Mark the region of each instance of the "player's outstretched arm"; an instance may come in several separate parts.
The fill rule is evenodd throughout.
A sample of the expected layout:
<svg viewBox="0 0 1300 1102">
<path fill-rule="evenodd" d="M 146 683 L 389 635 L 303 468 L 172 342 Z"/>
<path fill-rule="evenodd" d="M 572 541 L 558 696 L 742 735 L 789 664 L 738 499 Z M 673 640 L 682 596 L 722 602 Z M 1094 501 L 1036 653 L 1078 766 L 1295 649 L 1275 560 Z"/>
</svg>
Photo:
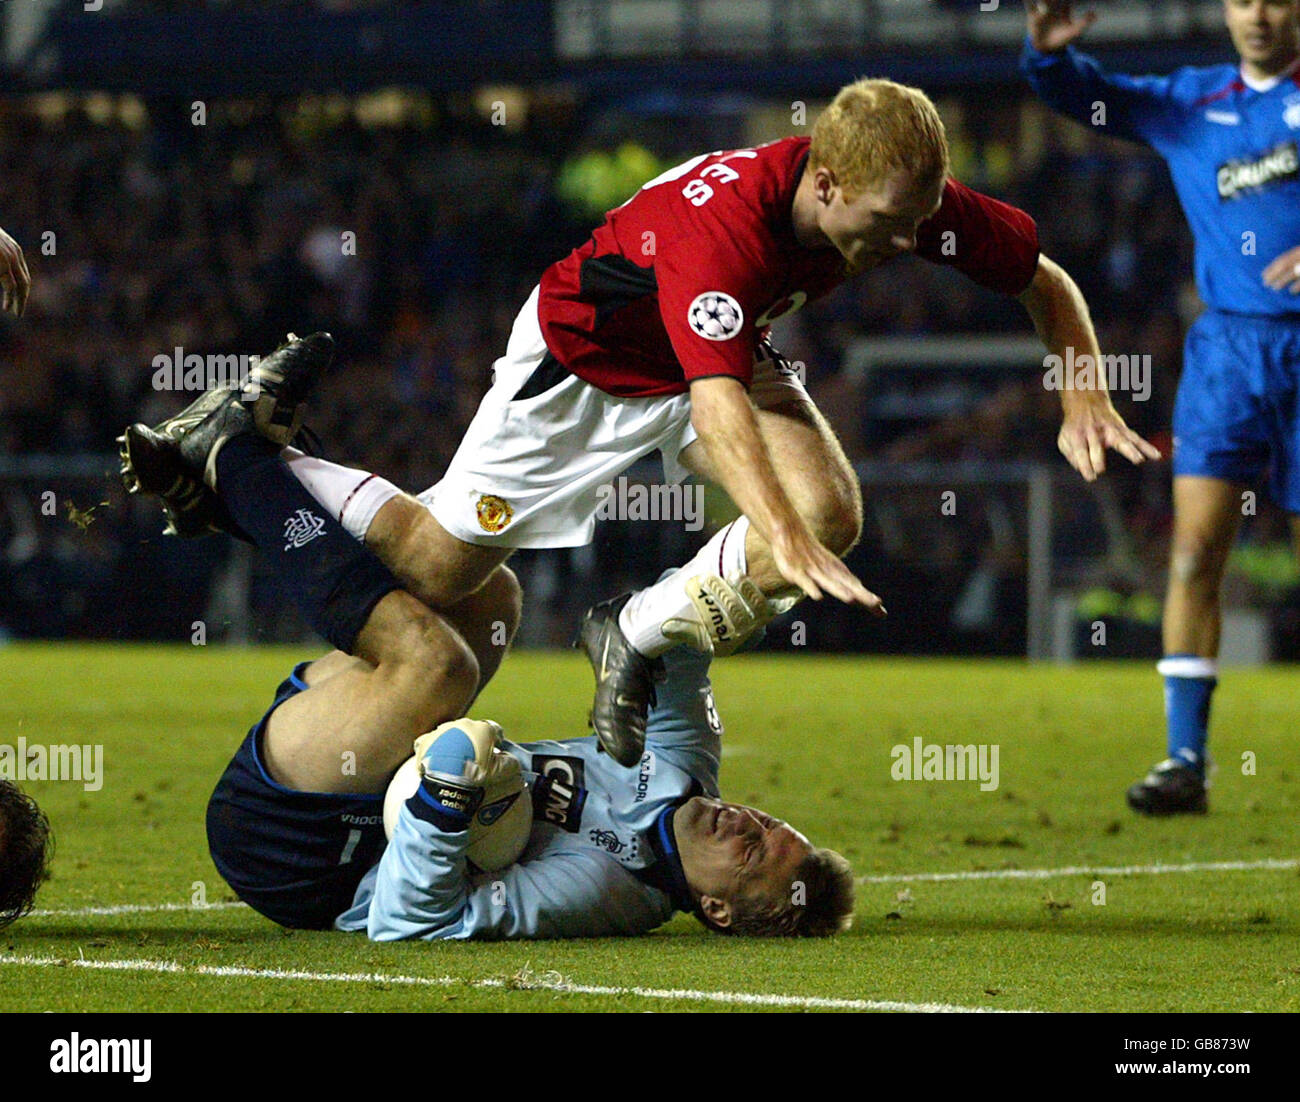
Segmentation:
<svg viewBox="0 0 1300 1102">
<path fill-rule="evenodd" d="M 1078 373 L 1062 378 L 1061 395 L 1064 418 L 1057 445 L 1066 459 L 1087 481 L 1094 481 L 1105 469 L 1105 450 L 1111 447 L 1134 463 L 1161 458 L 1160 451 L 1128 427 L 1112 403 L 1097 338 L 1083 294 L 1067 272 L 1045 255 L 1040 255 L 1037 270 L 1029 286 L 1018 297 L 1032 317 L 1036 330 L 1051 354 L 1064 363 L 1093 365 L 1090 374 Z M 1085 379 L 1092 385 L 1084 387 L 1075 384 Z"/>
<path fill-rule="evenodd" d="M 0 284 L 3 288 L 3 310 L 12 313 L 17 317 L 23 314 L 30 289 L 31 280 L 22 249 L 8 233 L 0 228 Z"/>
<path fill-rule="evenodd" d="M 1032 90 L 1054 110 L 1110 135 L 1158 145 L 1167 127 L 1177 118 L 1177 112 L 1170 113 L 1171 81 L 1169 77 L 1134 76 L 1105 72 L 1092 57 L 1070 48 L 1096 19 L 1095 12 L 1075 16 L 1071 0 L 1027 0 L 1027 43 L 1021 59 L 1021 68 Z"/>
<path fill-rule="evenodd" d="M 744 387 L 736 378 L 717 376 L 691 381 L 692 423 L 719 482 L 751 523 L 753 531 L 770 545 L 775 564 L 782 577 L 814 600 L 828 594 L 844 602 L 860 604 L 880 616 L 885 612 L 880 598 L 866 589 L 835 554 L 819 542 L 792 504 L 777 477 Z"/>
</svg>

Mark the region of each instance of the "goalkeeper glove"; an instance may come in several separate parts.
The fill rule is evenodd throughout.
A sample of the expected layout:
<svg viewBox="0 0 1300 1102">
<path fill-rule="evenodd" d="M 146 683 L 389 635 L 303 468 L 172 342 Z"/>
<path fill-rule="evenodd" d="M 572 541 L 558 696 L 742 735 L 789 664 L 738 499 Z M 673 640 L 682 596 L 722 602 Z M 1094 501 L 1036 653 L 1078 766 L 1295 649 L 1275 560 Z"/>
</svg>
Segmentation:
<svg viewBox="0 0 1300 1102">
<path fill-rule="evenodd" d="M 414 752 L 421 781 L 408 804 L 413 813 L 443 830 L 452 832 L 464 830 L 482 801 L 494 753 L 503 733 L 501 727 L 493 722 L 463 718 L 445 723 L 421 736 L 414 742 Z"/>
<path fill-rule="evenodd" d="M 716 657 L 725 657 L 733 654 L 772 618 L 772 611 L 767 600 L 754 582 L 746 576 L 739 577 L 734 583 L 714 574 L 700 574 L 685 581 L 685 592 L 693 607 L 695 615 L 670 619 L 664 623 L 661 630 L 666 638 L 674 642 L 684 643 L 703 653 L 711 653 Z"/>
</svg>

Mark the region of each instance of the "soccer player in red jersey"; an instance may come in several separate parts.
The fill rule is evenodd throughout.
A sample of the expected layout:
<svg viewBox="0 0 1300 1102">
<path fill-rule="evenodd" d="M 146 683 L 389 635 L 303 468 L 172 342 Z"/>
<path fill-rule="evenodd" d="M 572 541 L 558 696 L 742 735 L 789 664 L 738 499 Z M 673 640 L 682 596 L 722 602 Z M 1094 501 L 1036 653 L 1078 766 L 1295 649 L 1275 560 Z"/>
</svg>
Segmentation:
<svg viewBox="0 0 1300 1102">
<path fill-rule="evenodd" d="M 1021 298 L 1050 351 L 1100 354 L 1083 297 L 1067 274 L 1039 252 L 1035 223 L 1023 212 L 952 181 L 944 125 L 924 93 L 884 80 L 865 80 L 843 88 L 807 138 L 792 137 L 763 146 L 701 155 L 654 179 L 609 215 L 587 243 L 546 270 L 516 321 L 490 388 L 442 480 L 415 499 L 372 477 L 316 462 L 313 493 L 339 499 L 341 523 L 373 547 L 425 604 L 451 614 L 481 588 L 515 548 L 573 547 L 591 541 L 600 489 L 643 455 L 659 450 L 670 480 L 693 473 L 723 486 L 744 516 L 715 535 L 693 561 L 650 588 L 591 609 L 581 635 L 599 680 L 592 722 L 606 750 L 627 766 L 640 762 L 658 655 L 681 640 L 725 655 L 775 610 L 771 602 L 829 595 L 883 616 L 883 604 L 839 560 L 860 536 L 861 490 L 841 447 L 797 377 L 766 339 L 769 324 L 850 278 L 907 251 L 958 269 L 982 285 Z M 1063 392 L 1065 420 L 1057 443 L 1067 458 L 1089 481 L 1102 471 L 1107 446 L 1136 463 L 1159 453 L 1125 426 L 1105 390 Z"/>
</svg>

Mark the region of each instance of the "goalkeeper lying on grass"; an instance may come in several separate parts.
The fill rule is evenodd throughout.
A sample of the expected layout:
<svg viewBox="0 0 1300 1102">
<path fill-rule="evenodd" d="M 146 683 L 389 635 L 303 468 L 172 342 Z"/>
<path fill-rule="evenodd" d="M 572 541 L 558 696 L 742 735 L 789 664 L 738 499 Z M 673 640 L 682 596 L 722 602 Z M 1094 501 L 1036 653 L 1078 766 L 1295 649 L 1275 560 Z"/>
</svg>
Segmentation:
<svg viewBox="0 0 1300 1102">
<path fill-rule="evenodd" d="M 646 753 L 637 767 L 623 768 L 598 749 L 595 737 L 528 743 L 506 742 L 494 723 L 460 718 L 499 663 L 520 616 L 520 589 L 512 573 L 501 565 L 481 588 L 443 615 L 420 603 L 352 530 L 365 531 L 368 509 L 423 509 L 419 503 L 370 475 L 302 455 L 285 446 L 298 426 L 300 400 L 333 353 L 327 334 L 291 342 L 259 363 L 242 391 L 213 391 L 155 430 L 133 424 L 122 437 L 123 477 L 129 489 L 161 496 L 171 529 L 185 536 L 216 528 L 257 544 L 312 624 L 338 649 L 293 670 L 240 747 L 210 799 L 207 821 L 212 860 L 242 900 L 283 926 L 365 931 L 373 938 L 536 938 L 643 934 L 682 909 L 716 931 L 770 935 L 825 935 L 849 925 L 854 885 L 847 862 L 769 815 L 716 798 L 721 731 L 708 686 L 708 655 L 680 647 L 665 657 L 666 675 L 648 722 Z M 415 761 L 398 775 L 389 804 L 391 841 L 384 836 L 384 794 L 415 743 Z M 488 866 L 510 863 L 496 871 L 475 870 L 470 850 Z"/>
</svg>

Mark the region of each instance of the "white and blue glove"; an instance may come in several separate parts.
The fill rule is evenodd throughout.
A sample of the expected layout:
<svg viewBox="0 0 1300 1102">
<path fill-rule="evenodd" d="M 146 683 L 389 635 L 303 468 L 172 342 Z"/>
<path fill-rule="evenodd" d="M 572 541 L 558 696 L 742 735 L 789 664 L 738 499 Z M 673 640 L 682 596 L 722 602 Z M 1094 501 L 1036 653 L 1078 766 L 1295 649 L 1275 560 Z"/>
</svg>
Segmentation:
<svg viewBox="0 0 1300 1102">
<path fill-rule="evenodd" d="M 441 830 L 454 832 L 466 829 L 483 799 L 485 785 L 490 775 L 494 752 L 503 735 L 502 728 L 494 722 L 463 718 L 443 724 L 415 740 L 414 751 L 421 782 L 408 802 L 408 807 L 416 816 L 432 823 Z"/>
</svg>

